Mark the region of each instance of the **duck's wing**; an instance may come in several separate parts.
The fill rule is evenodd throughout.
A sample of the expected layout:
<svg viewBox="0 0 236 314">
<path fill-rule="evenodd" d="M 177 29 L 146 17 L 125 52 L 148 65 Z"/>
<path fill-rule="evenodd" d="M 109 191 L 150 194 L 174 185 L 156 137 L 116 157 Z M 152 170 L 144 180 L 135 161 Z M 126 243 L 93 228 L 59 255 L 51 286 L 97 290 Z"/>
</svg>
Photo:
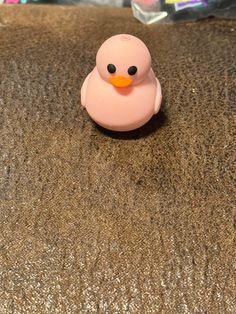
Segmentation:
<svg viewBox="0 0 236 314">
<path fill-rule="evenodd" d="M 156 77 L 156 83 L 157 85 L 156 90 L 156 94 L 154 108 L 154 112 L 155 114 L 159 111 L 161 104 L 162 99 L 162 95 L 161 86 L 159 81 Z"/>
<path fill-rule="evenodd" d="M 87 89 L 88 82 L 92 72 L 90 73 L 89 73 L 84 82 L 81 89 L 81 103 L 83 107 L 86 107 L 86 103 Z"/>
</svg>

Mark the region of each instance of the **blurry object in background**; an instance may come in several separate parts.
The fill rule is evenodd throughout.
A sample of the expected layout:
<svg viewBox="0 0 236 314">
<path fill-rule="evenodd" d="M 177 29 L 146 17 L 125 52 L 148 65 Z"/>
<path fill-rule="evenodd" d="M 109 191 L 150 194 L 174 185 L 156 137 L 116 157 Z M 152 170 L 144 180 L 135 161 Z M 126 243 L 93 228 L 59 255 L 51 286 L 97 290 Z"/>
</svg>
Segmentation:
<svg viewBox="0 0 236 314">
<path fill-rule="evenodd" d="M 21 1 L 17 0 L 5 0 L 5 3 L 8 4 L 17 4 Z"/>
<path fill-rule="evenodd" d="M 236 18 L 236 0 L 169 0 L 132 0 L 131 3 L 134 16 L 140 21 L 145 24 L 150 24 L 158 22 L 164 22 L 193 21 L 212 16 L 224 18 Z"/>
<path fill-rule="evenodd" d="M 160 0 L 135 0 L 137 1 L 132 1 L 132 7 L 134 16 L 143 23 L 146 24 L 151 24 L 163 19 L 168 16 L 167 12 L 162 10 L 162 6 Z"/>
</svg>

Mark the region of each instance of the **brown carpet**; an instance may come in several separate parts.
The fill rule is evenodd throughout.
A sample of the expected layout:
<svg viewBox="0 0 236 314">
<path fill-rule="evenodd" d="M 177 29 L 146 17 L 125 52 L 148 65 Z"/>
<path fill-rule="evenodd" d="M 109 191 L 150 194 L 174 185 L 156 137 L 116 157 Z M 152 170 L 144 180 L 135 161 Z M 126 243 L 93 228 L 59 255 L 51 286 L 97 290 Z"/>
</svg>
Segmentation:
<svg viewBox="0 0 236 314">
<path fill-rule="evenodd" d="M 235 185 L 236 41 L 236 22 L 211 20 L 186 25 L 144 26 L 134 19 L 128 9 L 99 9 L 67 7 L 14 6 L 1 8 L 0 15 L 0 185 L 1 251 L 0 314 L 21 313 L 109 313 L 165 313 L 169 314 L 196 313 L 236 313 L 235 258 Z M 126 134 L 118 134 L 102 130 L 94 125 L 80 105 L 80 88 L 83 80 L 95 64 L 95 54 L 102 41 L 115 33 L 131 33 L 146 41 L 153 57 L 153 67 L 163 87 L 164 100 L 161 113 L 142 129 Z"/>
</svg>

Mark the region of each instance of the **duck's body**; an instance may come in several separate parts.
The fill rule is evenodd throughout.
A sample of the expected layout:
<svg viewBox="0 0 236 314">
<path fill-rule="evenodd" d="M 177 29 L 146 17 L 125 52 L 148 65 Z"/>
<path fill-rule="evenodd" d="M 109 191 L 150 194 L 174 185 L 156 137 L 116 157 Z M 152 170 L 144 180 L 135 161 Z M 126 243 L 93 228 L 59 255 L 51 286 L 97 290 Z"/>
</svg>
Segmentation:
<svg viewBox="0 0 236 314">
<path fill-rule="evenodd" d="M 101 78 L 95 66 L 95 68 L 88 76 L 84 84 L 86 84 L 81 91 L 83 100 L 82 104 L 86 109 L 91 118 L 97 123 L 105 128 L 117 131 L 128 131 L 140 127 L 150 120 L 153 115 L 159 111 L 161 100 L 161 90 L 159 82 L 156 78 L 152 70 L 150 72 L 145 79 L 140 84 L 133 86 L 129 86 L 121 89 L 115 87 Z"/>
<path fill-rule="evenodd" d="M 92 72 L 87 77 L 82 87 L 81 94 L 81 100 L 82 104 L 86 109 L 91 118 L 97 123 L 105 128 L 117 131 L 127 131 L 135 129 L 145 124 L 153 115 L 159 111 L 161 100 L 161 89 L 159 81 L 156 78 L 151 68 L 147 71 L 142 79 L 138 81 L 138 77 L 136 84 L 130 83 L 132 76 L 129 78 L 122 76 L 115 76 L 111 74 L 110 80 L 104 79 L 96 66 Z M 118 62 L 116 61 L 116 66 Z"/>
</svg>

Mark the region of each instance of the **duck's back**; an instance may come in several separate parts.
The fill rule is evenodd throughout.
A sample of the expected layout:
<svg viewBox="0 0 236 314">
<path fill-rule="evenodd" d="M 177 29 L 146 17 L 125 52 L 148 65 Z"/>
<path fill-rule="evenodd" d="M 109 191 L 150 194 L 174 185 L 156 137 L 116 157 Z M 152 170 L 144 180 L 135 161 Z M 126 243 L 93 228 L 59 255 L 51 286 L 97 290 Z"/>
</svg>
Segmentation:
<svg viewBox="0 0 236 314">
<path fill-rule="evenodd" d="M 152 72 L 146 77 L 148 78 L 138 85 L 122 88 L 117 88 L 102 79 L 99 74 L 96 68 L 91 73 L 88 83 L 86 97 L 86 108 L 91 118 L 104 127 L 119 131 L 123 131 L 138 127 L 144 124 L 151 118 L 154 113 L 154 106 L 156 91 L 156 79 Z"/>
</svg>

